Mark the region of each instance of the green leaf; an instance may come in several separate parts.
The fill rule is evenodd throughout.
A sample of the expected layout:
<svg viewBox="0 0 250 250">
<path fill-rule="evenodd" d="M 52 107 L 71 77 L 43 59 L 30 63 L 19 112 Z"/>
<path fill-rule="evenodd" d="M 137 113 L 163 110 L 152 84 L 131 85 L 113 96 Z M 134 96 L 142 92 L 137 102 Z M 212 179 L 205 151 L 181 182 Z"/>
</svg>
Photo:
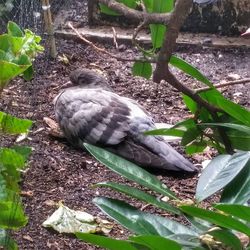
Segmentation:
<svg viewBox="0 0 250 250">
<path fill-rule="evenodd" d="M 228 114 L 239 121 L 248 126 L 250 126 L 250 113 L 248 110 L 241 106 L 231 101 L 226 99 L 220 92 L 214 89 L 201 93 L 200 95 L 202 98 L 207 100 L 210 104 L 214 105 L 223 110 Z"/>
<path fill-rule="evenodd" d="M 155 197 L 138 189 L 139 188 L 134 188 L 129 186 L 116 183 L 112 182 L 102 182 L 104 183 L 100 183 L 93 185 L 96 186 L 108 187 L 125 194 L 143 201 L 147 203 L 147 204 L 151 204 L 156 206 L 169 212 L 177 214 L 180 214 L 180 211 L 176 208 L 165 202 L 161 201 Z"/>
<path fill-rule="evenodd" d="M 131 240 L 140 244 L 148 246 L 151 250 L 166 250 L 166 246 L 168 249 L 175 250 L 181 250 L 182 248 L 178 243 L 172 240 L 167 239 L 159 236 L 149 235 L 139 235 L 141 236 L 136 236 L 130 237 L 130 241 Z"/>
<path fill-rule="evenodd" d="M 143 186 L 147 187 L 154 191 L 159 192 L 159 193 L 174 199 L 176 199 L 176 197 L 174 193 L 167 188 L 165 184 L 161 183 L 157 178 L 149 173 L 145 170 L 126 160 L 108 151 L 98 147 L 85 143 L 84 144 L 85 148 L 98 160 L 109 168 L 113 171 L 121 175 L 130 180 L 134 181 L 139 184 Z"/>
<path fill-rule="evenodd" d="M 198 138 L 196 137 L 199 137 L 201 135 L 202 131 L 196 127 L 192 127 L 194 128 L 189 128 L 184 134 L 182 138 L 181 145 L 185 146 L 186 145 L 192 142 Z"/>
<path fill-rule="evenodd" d="M 11 115 L 1 112 L 0 113 L 0 132 L 12 134 L 16 134 L 27 133 L 30 128 L 32 124 L 32 121 L 30 120 L 17 118 Z"/>
<path fill-rule="evenodd" d="M 228 123 L 200 123 L 202 124 L 198 124 L 198 126 L 202 126 L 211 127 L 216 126 L 214 127 L 222 126 L 220 127 L 232 128 L 232 129 L 240 131 L 245 133 L 249 135 L 250 135 L 250 127 L 248 126 L 238 124 Z"/>
<path fill-rule="evenodd" d="M 236 177 L 239 173 L 246 165 L 250 157 L 250 152 L 246 152 L 242 151 L 231 155 L 220 155 L 214 158 L 203 171 L 198 181 L 196 192 L 196 200 L 201 201 L 218 191 L 224 187 Z"/>
<path fill-rule="evenodd" d="M 142 235 L 159 235 L 165 237 L 174 233 L 184 234 L 197 235 L 194 231 L 183 225 L 169 219 L 159 216 L 139 211 L 136 208 L 129 205 L 122 201 L 116 200 L 110 198 L 96 197 L 93 201 L 102 211 L 122 225 L 131 231 L 137 234 Z"/>
<path fill-rule="evenodd" d="M 191 154 L 203 152 L 204 150 L 207 146 L 206 142 L 202 141 L 199 142 L 195 141 L 193 143 L 185 147 L 185 151 L 186 153 L 191 155 Z"/>
<path fill-rule="evenodd" d="M 250 162 L 248 162 L 241 172 L 227 185 L 223 191 L 220 202 L 224 203 L 243 204 L 247 203 L 250 198 L 250 187 L 249 189 L 250 183 Z"/>
<path fill-rule="evenodd" d="M 165 25 L 159 24 L 150 24 L 151 37 L 151 41 L 154 49 L 160 48 L 162 45 L 164 40 L 165 34 L 167 29 Z"/>
<path fill-rule="evenodd" d="M 26 225 L 28 220 L 27 221 L 27 217 L 24 214 L 24 212 L 20 202 L 4 201 L 0 201 L 0 228 L 7 229 L 18 229 Z"/>
<path fill-rule="evenodd" d="M 170 60 L 170 64 L 175 67 L 181 70 L 185 73 L 191 76 L 197 80 L 203 83 L 212 88 L 214 88 L 213 84 L 209 81 L 209 79 L 204 76 L 199 70 L 190 64 L 188 63 L 184 60 L 176 56 L 172 55 Z"/>
<path fill-rule="evenodd" d="M 10 80 L 19 75 L 27 69 L 31 65 L 19 65 L 9 62 L 0 60 L 0 88 L 1 88 L 5 87 L 6 83 L 8 83 Z"/>
<path fill-rule="evenodd" d="M 170 129 L 166 128 L 167 129 L 161 128 L 163 129 L 157 129 L 148 131 L 143 134 L 148 135 L 167 135 L 171 136 L 182 137 L 185 132 L 185 131 L 173 128 L 168 128 Z"/>
<path fill-rule="evenodd" d="M 134 76 L 140 76 L 145 78 L 148 79 L 151 77 L 152 73 L 152 67 L 150 63 L 146 62 L 135 62 L 132 68 L 132 72 Z"/>
<path fill-rule="evenodd" d="M 120 14 L 103 4 L 99 3 L 99 6 L 102 13 L 109 15 L 115 16 L 119 16 L 122 14 Z M 125 5 L 130 8 L 135 9 L 137 5 L 137 2 L 134 0 L 117 0 L 117 2 L 123 3 Z"/>
<path fill-rule="evenodd" d="M 188 96 L 183 94 L 183 100 L 188 109 L 194 114 L 195 114 L 198 109 L 198 106 L 196 102 L 194 101 L 193 100 L 193 99 Z"/>
<path fill-rule="evenodd" d="M 26 81 L 30 81 L 33 77 L 34 71 L 33 66 L 30 66 L 28 69 L 23 72 L 23 77 Z"/>
<path fill-rule="evenodd" d="M 230 247 L 230 249 L 235 250 L 242 250 L 242 247 L 241 242 L 237 236 L 236 236 L 231 232 L 227 230 L 223 229 L 215 229 L 217 230 L 213 230 L 206 232 L 211 235 L 215 238 L 215 240 L 222 242 L 224 246 L 225 245 Z"/>
<path fill-rule="evenodd" d="M 250 222 L 250 208 L 249 206 L 245 206 L 237 204 L 216 204 L 214 207 L 228 214 L 239 218 L 240 219 Z"/>
<path fill-rule="evenodd" d="M 11 21 L 9 21 L 7 26 L 8 34 L 11 36 L 18 37 L 22 37 L 24 35 L 22 31 L 19 26 L 15 23 Z"/>
<path fill-rule="evenodd" d="M 12 149 L 17 153 L 21 155 L 23 156 L 21 157 L 23 157 L 25 161 L 27 161 L 29 157 L 32 152 L 32 148 L 30 147 L 24 146 L 20 146 L 16 145 L 11 148 L 9 149 Z"/>
<path fill-rule="evenodd" d="M 5 51 L 3 52 L 8 52 L 10 48 L 10 36 L 7 34 L 3 34 L 1 35 L 0 36 L 0 50 Z"/>
<path fill-rule="evenodd" d="M 245 224 L 240 221 L 235 219 L 230 216 L 219 213 L 212 211 L 207 210 L 192 206 L 181 206 L 180 209 L 184 212 L 192 216 L 202 219 L 219 226 L 222 227 L 229 229 L 238 231 L 244 233 L 249 236 L 250 236 L 250 228 Z"/>
<path fill-rule="evenodd" d="M 76 233 L 77 238 L 84 241 L 88 242 L 92 244 L 98 245 L 98 246 L 106 249 L 115 250 L 138 250 L 138 248 L 137 248 L 130 243 L 129 241 L 123 240 L 113 239 L 111 238 L 98 235 L 81 233 Z"/>
<path fill-rule="evenodd" d="M 7 230 L 0 229 L 0 248 L 3 247 L 3 249 L 10 250 L 18 250 L 18 247 L 14 240 L 9 236 Z"/>
</svg>

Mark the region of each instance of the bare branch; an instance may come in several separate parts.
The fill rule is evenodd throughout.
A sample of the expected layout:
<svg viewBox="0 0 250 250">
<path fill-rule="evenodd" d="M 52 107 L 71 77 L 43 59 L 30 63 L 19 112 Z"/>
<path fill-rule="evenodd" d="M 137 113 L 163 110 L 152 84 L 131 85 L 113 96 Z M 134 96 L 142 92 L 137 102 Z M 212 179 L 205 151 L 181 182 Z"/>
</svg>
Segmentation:
<svg viewBox="0 0 250 250">
<path fill-rule="evenodd" d="M 117 56 L 109 52 L 103 48 L 101 48 L 97 46 L 87 39 L 82 36 L 78 31 L 78 30 L 75 29 L 71 23 L 68 23 L 68 25 L 76 34 L 81 40 L 91 46 L 94 50 L 98 52 L 98 53 L 105 54 L 119 61 L 136 62 L 136 61 L 141 62 L 147 62 L 154 63 L 157 61 L 154 59 L 147 59 L 143 57 L 141 58 L 128 58 Z"/>
<path fill-rule="evenodd" d="M 236 85 L 239 84 L 250 83 L 250 78 L 246 78 L 244 79 L 238 80 L 226 82 L 224 83 L 215 84 L 214 87 L 217 88 L 222 88 L 228 86 Z M 196 94 L 210 90 L 212 90 L 212 88 L 208 87 L 202 87 L 204 88 L 199 88 L 194 90 Z"/>
<path fill-rule="evenodd" d="M 99 0 L 99 4 L 100 3 L 107 5 L 110 8 L 125 16 L 130 19 L 132 19 L 138 22 L 144 22 L 144 20 L 146 24 L 157 23 L 168 25 L 170 18 L 171 14 L 169 13 L 148 13 L 132 9 L 121 3 L 117 2 L 114 0 Z"/>
</svg>

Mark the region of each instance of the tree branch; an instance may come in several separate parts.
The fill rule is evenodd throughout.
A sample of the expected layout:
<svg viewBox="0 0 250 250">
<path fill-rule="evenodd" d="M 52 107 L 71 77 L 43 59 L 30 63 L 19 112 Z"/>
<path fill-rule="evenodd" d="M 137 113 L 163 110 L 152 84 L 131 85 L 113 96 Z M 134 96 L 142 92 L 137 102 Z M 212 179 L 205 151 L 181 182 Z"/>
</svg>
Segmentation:
<svg viewBox="0 0 250 250">
<path fill-rule="evenodd" d="M 230 86 L 238 84 L 250 83 L 250 78 L 246 78 L 244 79 L 238 80 L 226 82 L 224 83 L 215 84 L 214 87 L 217 88 L 222 88 L 228 86 Z M 196 94 L 210 90 L 212 90 L 212 88 L 208 87 L 202 87 L 204 88 L 199 88 L 194 90 L 194 91 Z"/>
<path fill-rule="evenodd" d="M 99 0 L 99 3 L 105 4 L 105 5 L 130 19 L 132 19 L 138 22 L 144 22 L 147 24 L 155 23 L 168 25 L 170 19 L 171 13 L 148 13 L 132 9 L 121 3 L 117 2 L 114 0 Z"/>
</svg>

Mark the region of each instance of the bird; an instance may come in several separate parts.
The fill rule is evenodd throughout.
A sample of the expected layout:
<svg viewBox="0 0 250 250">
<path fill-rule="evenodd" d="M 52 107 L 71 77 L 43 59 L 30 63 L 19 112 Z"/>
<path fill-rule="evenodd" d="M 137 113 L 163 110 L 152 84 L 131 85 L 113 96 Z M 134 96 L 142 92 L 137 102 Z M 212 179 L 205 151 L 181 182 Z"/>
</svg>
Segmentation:
<svg viewBox="0 0 250 250">
<path fill-rule="evenodd" d="M 86 143 L 101 147 L 117 155 L 146 169 L 162 169 L 174 171 L 181 171 L 193 173 L 197 172 L 197 168 L 188 160 L 186 159 L 171 146 L 168 144 L 162 136 L 153 136 L 145 135 L 144 132 L 156 129 L 152 116 L 134 100 L 114 93 L 104 76 L 92 70 L 85 68 L 80 68 L 71 72 L 70 77 L 70 81 L 73 86 L 64 89 L 55 97 L 54 102 L 55 118 L 68 141 L 75 146 L 83 148 L 83 144 Z"/>
</svg>

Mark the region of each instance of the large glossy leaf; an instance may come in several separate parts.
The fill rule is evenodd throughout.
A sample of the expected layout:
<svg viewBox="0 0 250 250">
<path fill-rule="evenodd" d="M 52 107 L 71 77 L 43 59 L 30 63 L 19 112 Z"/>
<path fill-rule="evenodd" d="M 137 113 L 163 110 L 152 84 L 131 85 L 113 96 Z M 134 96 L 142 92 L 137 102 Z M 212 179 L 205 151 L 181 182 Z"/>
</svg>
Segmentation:
<svg viewBox="0 0 250 250">
<path fill-rule="evenodd" d="M 238 231 L 244 233 L 249 236 L 250 236 L 250 227 L 238 220 L 231 217 L 232 216 L 226 215 L 212 211 L 207 210 L 192 206 L 181 206 L 180 209 L 184 212 L 192 216 L 202 219 L 219 226 L 222 227 L 229 229 Z"/>
<path fill-rule="evenodd" d="M 237 120 L 248 126 L 250 126 L 250 113 L 248 110 L 241 106 L 227 99 L 218 91 L 214 89 L 212 90 L 211 90 L 201 93 L 200 96 L 208 101 L 209 103 L 214 105 L 220 108 L 225 112 Z"/>
<path fill-rule="evenodd" d="M 227 203 L 239 204 L 243 204 L 247 203 L 250 199 L 250 161 L 249 161 L 240 173 L 233 180 L 233 181 L 228 184 L 223 191 L 220 202 Z"/>
<path fill-rule="evenodd" d="M 151 77 L 152 73 L 152 67 L 150 63 L 146 62 L 135 62 L 132 68 L 132 72 L 134 76 L 140 76 L 145 78 L 148 79 Z"/>
<path fill-rule="evenodd" d="M 143 249 L 142 246 L 142 245 L 137 244 L 138 248 L 132 244 L 131 243 L 130 241 L 114 239 L 111 238 L 98 235 L 82 233 L 76 233 L 77 238 L 83 240 L 92 244 L 99 245 L 97 246 L 102 247 L 106 249 L 115 250 L 134 250 Z M 140 246 L 141 248 L 138 247 Z"/>
<path fill-rule="evenodd" d="M 211 230 L 207 232 L 208 234 L 212 235 L 215 239 L 216 240 L 223 243 L 223 245 L 229 246 L 231 250 L 242 250 L 242 247 L 241 242 L 237 236 L 236 236 L 231 232 L 227 230 L 223 229 L 217 229 L 215 230 Z"/>
<path fill-rule="evenodd" d="M 171 191 L 162 183 L 154 176 L 149 173 L 143 169 L 128 161 L 108 151 L 98 147 L 88 144 L 85 143 L 84 145 L 87 150 L 98 160 L 112 170 L 128 179 L 136 182 L 141 185 L 142 185 L 171 198 L 176 199 L 176 198 L 175 194 Z"/>
<path fill-rule="evenodd" d="M 134 188 L 126 185 L 110 182 L 102 182 L 104 183 L 100 183 L 93 185 L 96 186 L 108 187 L 120 192 L 125 193 L 125 194 L 130 196 L 141 200 L 148 203 L 156 206 L 169 212 L 177 214 L 180 214 L 180 211 L 176 208 L 165 202 L 161 201 L 155 197 L 147 193 L 142 191 L 137 188 Z"/>
<path fill-rule="evenodd" d="M 201 201 L 218 191 L 224 187 L 236 177 L 239 173 L 246 165 L 250 158 L 250 152 L 246 152 L 242 151 L 234 154 L 235 155 L 220 155 L 214 158 L 203 171 L 198 181 L 196 192 L 196 200 Z"/>
<path fill-rule="evenodd" d="M 196 68 L 184 60 L 178 57 L 173 55 L 170 60 L 170 64 L 175 67 L 181 70 L 185 73 L 191 76 L 197 80 L 203 83 L 212 88 L 214 88 L 213 84 L 209 81 L 209 79 L 205 76 Z"/>
<path fill-rule="evenodd" d="M 25 119 L 21 119 L 5 113 L 4 112 L 0 112 L 0 132 L 12 134 L 16 134 L 27 133 L 30 128 L 32 124 L 32 121 L 30 120 Z"/>
<path fill-rule="evenodd" d="M 250 207 L 248 206 L 241 205 L 237 204 L 216 204 L 214 207 L 228 214 L 239 218 L 240 219 L 245 220 L 249 222 L 250 222 Z"/>
<path fill-rule="evenodd" d="M 183 248 L 181 249 L 186 250 L 208 250 L 204 248 L 201 245 L 200 241 L 199 236 L 195 235 L 177 234 L 173 234 L 173 235 L 168 236 L 168 238 L 173 240 L 177 242 L 182 245 Z"/>
<path fill-rule="evenodd" d="M 0 201 L 0 228 L 9 229 L 17 229 L 26 225 L 27 221 L 27 217 L 24 214 L 24 212 L 20 202 L 4 201 Z"/>
<path fill-rule="evenodd" d="M 140 235 L 159 235 L 165 237 L 169 235 L 178 233 L 179 234 L 184 234 L 197 235 L 196 232 L 183 225 L 169 219 L 163 217 L 148 213 L 142 212 L 131 206 L 122 201 L 112 199 L 108 198 L 97 197 L 93 201 L 102 211 L 128 229 L 133 232 Z"/>
<path fill-rule="evenodd" d="M 152 250 L 166 250 L 166 246 L 168 249 L 175 250 L 181 250 L 182 248 L 178 243 L 172 240 L 167 239 L 163 237 L 151 235 L 140 235 L 142 236 L 138 236 L 130 237 L 131 240 L 139 244 L 145 245 L 147 246 Z"/>
</svg>

